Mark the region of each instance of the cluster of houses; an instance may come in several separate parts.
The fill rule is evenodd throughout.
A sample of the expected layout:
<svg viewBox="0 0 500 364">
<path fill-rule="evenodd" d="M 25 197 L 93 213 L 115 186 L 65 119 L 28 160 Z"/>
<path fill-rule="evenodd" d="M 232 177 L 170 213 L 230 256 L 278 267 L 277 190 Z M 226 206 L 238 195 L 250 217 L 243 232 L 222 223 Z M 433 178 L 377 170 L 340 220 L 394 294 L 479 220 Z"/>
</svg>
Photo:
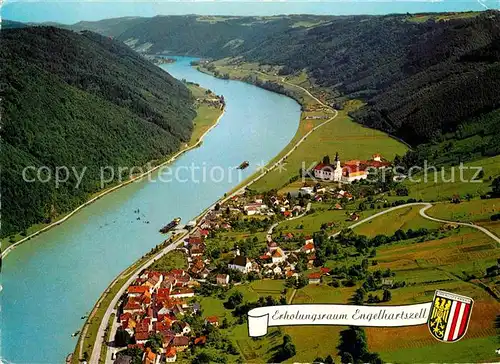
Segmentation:
<svg viewBox="0 0 500 364">
<path fill-rule="evenodd" d="M 217 209 L 213 209 L 206 214 L 201 222 L 200 227 L 205 230 L 231 230 L 232 227 L 230 221 L 233 218 L 240 216 L 274 216 L 279 213 L 286 218 L 292 216 L 296 216 L 304 212 L 304 207 L 297 204 L 292 204 L 286 196 L 271 196 L 267 204 L 263 200 L 263 196 L 248 196 L 244 194 L 234 196 L 222 206 Z"/>
<path fill-rule="evenodd" d="M 119 320 L 121 328 L 129 333 L 134 344 L 129 344 L 129 348 L 134 347 L 143 349 L 143 363 L 152 364 L 176 362 L 177 358 L 177 353 L 185 350 L 191 345 L 203 345 L 207 339 L 203 337 L 194 337 L 189 324 L 183 320 L 186 315 L 200 311 L 200 305 L 196 303 L 188 303 L 188 299 L 194 297 L 195 293 L 194 289 L 199 283 L 191 277 L 189 273 L 181 269 L 175 269 L 168 272 L 150 271 L 144 271 L 127 289 Z M 149 348 L 144 346 L 153 334 L 160 334 L 162 338 L 162 346 L 159 353 L 155 353 Z M 206 317 L 205 324 L 218 326 L 218 317 Z"/>
<path fill-rule="evenodd" d="M 224 108 L 225 104 L 224 96 L 223 95 L 219 96 L 218 95 L 210 94 L 211 97 L 201 98 L 197 98 L 196 101 L 199 104 L 205 104 L 209 106 L 214 108 L 221 109 L 221 110 Z"/>
<path fill-rule="evenodd" d="M 254 260 L 241 254 L 237 247 L 234 258 L 228 263 L 228 269 L 233 270 L 237 270 L 244 274 L 252 272 L 259 273 L 264 277 L 279 278 L 288 278 L 293 277 L 298 278 L 299 274 L 296 270 L 296 266 L 299 260 L 299 254 L 306 254 L 307 268 L 312 268 L 316 259 L 314 241 L 310 236 L 306 237 L 304 245 L 299 249 L 292 251 L 286 251 L 280 247 L 278 243 L 274 241 L 268 241 L 266 252 Z"/>
<path fill-rule="evenodd" d="M 383 160 L 380 154 L 373 154 L 371 160 L 350 160 L 341 164 L 338 153 L 337 153 L 333 164 L 329 163 L 319 163 L 313 170 L 314 178 L 325 181 L 328 181 L 344 183 L 350 183 L 361 180 L 367 179 L 369 174 L 370 170 L 383 169 L 391 166 L 391 163 Z"/>
</svg>

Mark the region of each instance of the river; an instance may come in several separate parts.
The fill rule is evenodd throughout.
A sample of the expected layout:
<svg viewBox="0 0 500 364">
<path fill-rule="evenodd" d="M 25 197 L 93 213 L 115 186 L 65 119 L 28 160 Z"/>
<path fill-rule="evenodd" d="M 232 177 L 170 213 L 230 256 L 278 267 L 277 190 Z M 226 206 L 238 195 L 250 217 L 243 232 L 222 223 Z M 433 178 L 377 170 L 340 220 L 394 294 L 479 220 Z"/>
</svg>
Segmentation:
<svg viewBox="0 0 500 364">
<path fill-rule="evenodd" d="M 300 116 L 300 106 L 292 99 L 237 81 L 221 80 L 197 71 L 190 66 L 191 58 L 179 57 L 176 63 L 163 65 L 174 77 L 195 82 L 225 97 L 227 104 L 226 111 L 219 124 L 205 138 L 201 146 L 179 157 L 172 165 L 172 171 L 153 175 L 153 180 L 143 180 L 113 192 L 83 210 L 61 225 L 21 245 L 9 254 L 3 263 L 2 278 L 0 334 L 1 358 L 4 362 L 25 363 L 62 363 L 66 355 L 73 350 L 77 340 L 70 335 L 82 327 L 84 322 L 80 317 L 90 310 L 111 280 L 145 253 L 163 240 L 157 229 L 178 215 L 184 222 L 194 217 L 239 183 L 236 172 L 231 180 L 227 175 L 222 182 L 210 181 L 210 170 L 218 181 L 222 170 L 237 166 L 244 160 L 250 161 L 250 167 L 242 172 L 242 178 L 248 177 L 260 163 L 269 161 L 285 147 L 297 130 Z M 193 164 L 200 168 L 193 179 L 186 169 Z M 181 180 L 170 182 L 159 182 L 157 176 L 166 181 L 178 172 Z M 207 181 L 203 182 L 203 167 L 207 172 Z"/>
</svg>

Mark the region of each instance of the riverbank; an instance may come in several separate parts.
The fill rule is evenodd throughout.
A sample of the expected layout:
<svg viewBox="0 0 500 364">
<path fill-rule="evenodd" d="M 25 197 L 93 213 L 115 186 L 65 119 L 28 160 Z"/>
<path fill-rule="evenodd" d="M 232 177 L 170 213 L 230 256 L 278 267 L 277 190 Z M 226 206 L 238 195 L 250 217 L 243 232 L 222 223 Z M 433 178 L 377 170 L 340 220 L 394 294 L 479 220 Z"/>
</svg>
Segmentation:
<svg viewBox="0 0 500 364">
<path fill-rule="evenodd" d="M 127 287 L 136 274 L 146 268 L 157 259 L 167 253 L 172 246 L 176 246 L 187 233 L 183 233 L 179 236 L 161 244 L 148 253 L 122 272 L 110 283 L 97 302 L 88 318 L 81 332 L 72 357 L 72 363 L 79 363 L 81 359 L 85 359 L 84 352 L 91 353 L 95 357 L 93 348 L 96 341 L 98 332 L 102 322 L 109 321 L 109 317 L 104 317 L 106 311 L 112 304 L 112 299 L 123 294 L 122 289 Z M 195 128 L 192 135 L 190 143 L 182 150 L 161 165 L 154 168 L 159 168 L 164 165 L 173 161 L 177 157 L 191 149 L 198 147 L 203 141 L 204 137 L 219 124 L 220 120 L 224 114 L 224 109 L 211 108 L 202 102 L 198 103 L 198 114 L 194 121 Z M 205 94 L 206 90 L 196 85 L 189 84 L 189 88 L 198 99 L 204 95 L 212 95 L 209 93 Z M 161 249 L 160 253 L 154 255 L 154 249 Z M 154 172 L 153 168 L 149 173 Z"/>
<path fill-rule="evenodd" d="M 186 144 L 177 152 L 173 155 L 165 157 L 164 161 L 151 161 L 160 163 L 145 172 L 117 185 L 108 188 L 101 192 L 95 194 L 87 201 L 71 211 L 58 217 L 55 222 L 48 224 L 38 224 L 31 227 L 27 231 L 34 230 L 23 238 L 19 233 L 16 237 L 20 239 L 12 243 L 8 237 L 0 240 L 2 250 L 1 259 L 5 259 L 11 251 L 21 244 L 61 224 L 66 221 L 82 209 L 95 202 L 106 195 L 130 184 L 141 180 L 145 177 L 173 162 L 179 157 L 185 153 L 201 145 L 205 136 L 214 128 L 218 125 L 220 120 L 224 114 L 224 109 L 219 109 L 211 107 L 203 103 L 198 103 L 197 111 L 197 115 L 193 121 L 194 126 L 190 142 Z M 196 85 L 187 85 L 194 95 L 204 95 L 206 90 Z"/>
<path fill-rule="evenodd" d="M 109 329 L 106 325 L 118 300 L 136 276 L 143 270 L 150 266 L 155 260 L 171 251 L 181 243 L 186 234 L 183 234 L 177 239 L 166 246 L 155 256 L 145 256 L 131 267 L 140 266 L 130 278 L 125 282 L 119 279 L 121 275 L 113 281 L 97 303 L 93 311 L 97 313 L 92 316 L 95 320 L 89 324 L 91 334 L 87 336 L 87 330 L 82 331 L 73 356 L 73 362 L 76 364 L 80 358 L 88 358 L 88 352 L 90 352 L 90 358 L 91 362 L 100 361 L 100 354 L 106 355 L 106 350 L 102 350 L 102 342 L 98 338 L 104 334 Z M 278 156 L 273 159 L 274 164 L 268 167 L 269 171 L 279 166 L 300 144 L 304 142 L 309 135 L 324 125 L 330 122 L 338 116 L 338 112 L 322 102 L 305 89 L 299 86 L 295 86 L 304 94 L 299 95 L 305 100 L 309 99 L 310 104 L 318 103 L 327 110 L 328 118 L 314 127 L 307 131 L 296 140 L 297 134 L 301 133 L 300 125 L 293 140 L 282 150 Z M 199 222 L 203 216 L 214 208 L 216 204 L 223 204 L 266 175 L 264 174 L 254 174 L 236 188 L 202 212 L 196 219 Z M 107 306 L 103 306 L 102 303 L 107 303 Z M 84 352 L 87 353 L 84 357 Z"/>
</svg>

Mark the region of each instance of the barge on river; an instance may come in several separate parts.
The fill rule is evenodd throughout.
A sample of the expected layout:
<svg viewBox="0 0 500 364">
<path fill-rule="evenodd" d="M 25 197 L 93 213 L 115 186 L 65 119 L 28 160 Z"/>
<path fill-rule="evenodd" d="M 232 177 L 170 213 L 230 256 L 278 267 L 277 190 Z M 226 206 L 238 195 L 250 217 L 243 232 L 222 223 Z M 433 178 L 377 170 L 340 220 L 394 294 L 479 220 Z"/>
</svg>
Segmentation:
<svg viewBox="0 0 500 364">
<path fill-rule="evenodd" d="M 181 219 L 182 218 L 178 217 L 174 219 L 169 223 L 159 230 L 161 234 L 162 233 L 165 234 L 172 230 L 174 228 L 180 223 Z"/>
</svg>

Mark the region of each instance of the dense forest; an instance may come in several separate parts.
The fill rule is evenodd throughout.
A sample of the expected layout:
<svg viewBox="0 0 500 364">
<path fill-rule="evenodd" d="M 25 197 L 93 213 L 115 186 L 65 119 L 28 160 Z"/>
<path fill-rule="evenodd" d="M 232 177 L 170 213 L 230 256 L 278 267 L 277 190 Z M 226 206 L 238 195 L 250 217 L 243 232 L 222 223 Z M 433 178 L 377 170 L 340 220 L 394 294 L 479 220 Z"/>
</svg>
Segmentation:
<svg viewBox="0 0 500 364">
<path fill-rule="evenodd" d="M 469 124 L 489 118 L 488 114 L 500 107 L 500 12 L 486 11 L 482 13 L 440 20 L 415 21 L 414 15 L 358 16 L 326 17 L 305 15 L 266 17 L 227 17 L 159 16 L 152 18 L 139 18 L 76 24 L 75 28 L 93 27 L 148 52 L 166 52 L 220 58 L 230 56 L 240 56 L 249 61 L 285 66 L 286 73 L 298 72 L 305 69 L 317 85 L 340 92 L 339 101 L 347 99 L 363 99 L 367 104 L 351 115 L 360 123 L 395 134 L 415 146 L 424 143 L 435 143 L 457 136 L 461 127 L 473 131 Z M 488 136 L 472 154 L 480 150 L 486 155 L 497 154 L 492 135 L 498 135 L 498 128 L 488 127 Z M 468 136 L 484 136 L 484 125 Z"/>
<path fill-rule="evenodd" d="M 141 166 L 152 160 L 159 159 L 179 149 L 182 142 L 189 140 L 195 114 L 191 93 L 185 86 L 123 44 L 107 37 L 87 31 L 78 33 L 51 27 L 14 28 L 1 30 L 0 65 L 3 74 L 0 80 L 2 127 L 1 131 L 2 147 L 1 157 L 2 237 L 23 231 L 32 224 L 49 221 L 60 214 L 70 211 L 100 189 L 100 167 L 124 167 Z M 45 180 L 60 165 L 80 171 L 87 168 L 80 185 L 76 189 L 77 179 L 72 172 L 68 181 L 57 187 L 53 181 L 26 183 L 23 179 L 23 168 L 48 166 L 39 176 Z M 33 168 L 25 176 L 36 180 Z"/>
</svg>

